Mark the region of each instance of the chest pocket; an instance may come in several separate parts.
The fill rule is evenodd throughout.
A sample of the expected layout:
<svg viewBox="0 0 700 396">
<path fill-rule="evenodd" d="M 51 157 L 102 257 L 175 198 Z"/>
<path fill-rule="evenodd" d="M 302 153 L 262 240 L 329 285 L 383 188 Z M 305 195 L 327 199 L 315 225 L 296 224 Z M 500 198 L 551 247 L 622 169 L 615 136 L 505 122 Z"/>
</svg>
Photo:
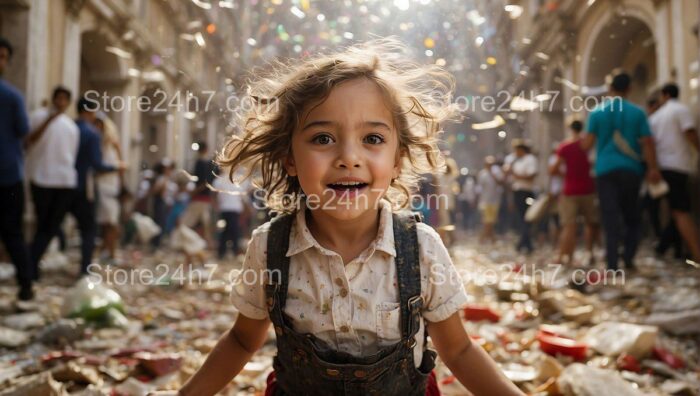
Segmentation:
<svg viewBox="0 0 700 396">
<path fill-rule="evenodd" d="M 392 345 L 396 343 L 401 339 L 400 314 L 400 304 L 392 302 L 383 302 L 376 305 L 376 332 L 379 346 L 382 347 Z"/>
</svg>

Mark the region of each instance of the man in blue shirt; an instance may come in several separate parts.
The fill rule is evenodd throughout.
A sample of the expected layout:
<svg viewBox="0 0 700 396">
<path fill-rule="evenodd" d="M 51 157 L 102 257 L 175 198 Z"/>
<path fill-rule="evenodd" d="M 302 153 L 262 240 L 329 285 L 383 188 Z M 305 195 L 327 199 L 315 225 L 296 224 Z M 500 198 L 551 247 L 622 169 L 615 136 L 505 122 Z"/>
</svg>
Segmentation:
<svg viewBox="0 0 700 396">
<path fill-rule="evenodd" d="M 597 179 L 602 223 L 605 234 L 607 268 L 614 270 L 618 269 L 618 250 L 620 239 L 624 245 L 623 260 L 627 270 L 634 269 L 634 258 L 638 245 L 641 214 L 639 192 L 644 173 L 649 183 L 657 183 L 661 178 L 657 163 L 654 142 L 645 112 L 625 99 L 631 83 L 631 77 L 623 72 L 616 72 L 613 77 L 610 86 L 610 96 L 590 113 L 587 124 L 587 134 L 582 140 L 582 146 L 586 151 L 595 144 L 596 154 L 595 172 Z"/>
<path fill-rule="evenodd" d="M 33 298 L 32 283 L 29 264 L 29 254 L 24 240 L 22 219 L 24 211 L 23 162 L 22 141 L 29 131 L 29 125 L 23 99 L 20 92 L 1 78 L 13 54 L 13 49 L 10 43 L 5 38 L 0 38 L 0 238 L 4 244 L 16 269 L 16 278 L 20 289 L 18 295 L 19 300 L 29 300 Z"/>
<path fill-rule="evenodd" d="M 78 184 L 74 198 L 69 208 L 69 212 L 76 218 L 81 237 L 81 262 L 80 275 L 86 274 L 95 248 L 95 240 L 97 227 L 96 222 L 96 193 L 95 184 L 90 174 L 90 170 L 100 173 L 113 172 L 123 168 L 122 164 L 116 167 L 105 165 L 102 160 L 101 136 L 96 130 L 94 126 L 97 110 L 91 102 L 85 98 L 81 98 L 77 104 L 78 119 L 75 121 L 79 129 L 79 146 L 75 165 L 78 175 Z"/>
</svg>

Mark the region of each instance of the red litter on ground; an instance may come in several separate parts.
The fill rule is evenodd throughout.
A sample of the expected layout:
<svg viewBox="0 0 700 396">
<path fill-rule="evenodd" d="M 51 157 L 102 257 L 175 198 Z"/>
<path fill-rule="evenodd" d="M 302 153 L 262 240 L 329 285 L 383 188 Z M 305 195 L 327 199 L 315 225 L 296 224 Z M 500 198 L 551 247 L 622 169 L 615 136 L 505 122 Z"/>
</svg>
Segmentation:
<svg viewBox="0 0 700 396">
<path fill-rule="evenodd" d="M 653 355 L 656 359 L 665 363 L 669 366 L 675 369 L 680 369 L 685 367 L 685 362 L 680 358 L 669 351 L 661 347 L 657 346 L 653 348 Z"/>
<path fill-rule="evenodd" d="M 618 357 L 617 361 L 617 365 L 618 369 L 628 371 L 640 373 L 641 371 L 641 367 L 638 361 L 634 356 L 627 354 L 623 354 Z"/>
<path fill-rule="evenodd" d="M 42 356 L 41 359 L 42 363 L 47 363 L 55 361 L 60 361 L 64 362 L 82 357 L 83 353 L 75 351 L 52 351 Z"/>
<path fill-rule="evenodd" d="M 546 353 L 553 356 L 562 355 L 569 356 L 578 361 L 585 360 L 587 355 L 588 346 L 584 344 L 571 339 L 565 338 L 540 331 L 537 336 L 541 350 Z"/>
<path fill-rule="evenodd" d="M 134 358 L 138 359 L 141 366 L 148 372 L 154 376 L 159 377 L 168 374 L 177 370 L 182 366 L 182 357 L 176 354 L 153 354 L 146 352 L 140 352 L 134 355 Z"/>
<path fill-rule="evenodd" d="M 495 323 L 500 321 L 500 314 L 496 313 L 489 307 L 480 305 L 470 304 L 464 310 L 464 314 L 465 320 L 470 321 L 477 322 L 485 320 Z"/>
</svg>

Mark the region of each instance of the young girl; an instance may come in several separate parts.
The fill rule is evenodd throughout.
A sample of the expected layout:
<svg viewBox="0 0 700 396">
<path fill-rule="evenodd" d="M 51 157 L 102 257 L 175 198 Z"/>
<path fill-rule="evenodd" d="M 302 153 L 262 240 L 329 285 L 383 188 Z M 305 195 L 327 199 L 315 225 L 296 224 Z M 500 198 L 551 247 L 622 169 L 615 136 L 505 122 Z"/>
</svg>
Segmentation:
<svg viewBox="0 0 700 396">
<path fill-rule="evenodd" d="M 440 123 L 453 113 L 449 98 L 453 83 L 450 75 L 435 66 L 420 66 L 405 60 L 404 47 L 388 39 L 349 48 L 346 52 L 309 59 L 300 64 L 282 67 L 253 85 L 250 92 L 257 106 L 241 120 L 242 136 L 231 139 L 219 160 L 232 173 L 240 167 L 260 170 L 269 206 L 282 214 L 253 231 L 240 276 L 234 283 L 230 298 L 240 313 L 232 329 L 223 335 L 198 372 L 178 392 L 182 395 L 212 395 L 228 384 L 266 340 L 270 324 L 275 327 L 277 350 L 273 372 L 268 379 L 267 395 L 401 394 L 406 395 L 439 394 L 433 372 L 435 352 L 427 348 L 427 332 L 440 356 L 461 383 L 476 395 L 522 395 L 478 345 L 471 343 L 458 313 L 467 299 L 462 283 L 436 231 L 400 211 L 417 185 L 419 174 L 439 169 L 441 158 L 435 142 Z"/>
</svg>

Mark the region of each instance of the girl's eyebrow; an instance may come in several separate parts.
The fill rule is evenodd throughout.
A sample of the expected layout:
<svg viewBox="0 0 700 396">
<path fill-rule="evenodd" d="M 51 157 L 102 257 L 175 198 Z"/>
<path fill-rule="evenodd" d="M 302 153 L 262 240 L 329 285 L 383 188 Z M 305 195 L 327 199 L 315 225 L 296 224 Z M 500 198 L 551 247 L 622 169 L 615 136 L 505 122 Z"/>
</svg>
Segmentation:
<svg viewBox="0 0 700 396">
<path fill-rule="evenodd" d="M 372 127 L 373 128 L 377 127 L 381 127 L 391 130 L 391 128 L 385 122 L 379 121 L 368 121 L 363 123 L 360 125 Z"/>
<path fill-rule="evenodd" d="M 302 128 L 302 131 L 306 130 L 313 127 L 320 126 L 325 127 L 334 126 L 337 124 L 334 122 L 322 120 L 314 121 L 309 123 Z M 363 126 L 375 128 L 376 127 L 382 127 L 391 130 L 391 128 L 385 122 L 381 121 L 366 121 L 359 124 L 359 126 Z"/>
<path fill-rule="evenodd" d="M 329 121 L 320 120 L 318 121 L 314 121 L 307 124 L 302 128 L 302 132 L 313 127 L 320 126 L 326 127 L 331 126 L 332 126 L 336 123 Z"/>
</svg>

